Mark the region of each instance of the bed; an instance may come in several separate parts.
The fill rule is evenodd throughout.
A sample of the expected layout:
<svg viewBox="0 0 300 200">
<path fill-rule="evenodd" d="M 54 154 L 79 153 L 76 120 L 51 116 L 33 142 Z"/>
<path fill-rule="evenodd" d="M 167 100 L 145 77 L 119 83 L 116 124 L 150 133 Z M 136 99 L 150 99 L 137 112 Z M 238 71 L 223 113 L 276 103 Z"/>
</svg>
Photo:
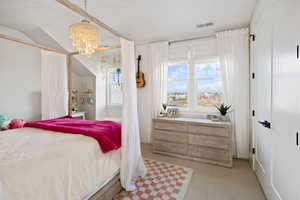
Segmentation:
<svg viewBox="0 0 300 200">
<path fill-rule="evenodd" d="M 78 134 L 68 134 L 27 127 L 19 129 L 9 130 L 0 134 L 0 200 L 54 200 L 85 200 L 89 199 L 98 200 L 112 195 L 120 190 L 118 175 L 120 167 L 120 149 L 103 154 L 97 141 L 93 138 Z"/>
</svg>

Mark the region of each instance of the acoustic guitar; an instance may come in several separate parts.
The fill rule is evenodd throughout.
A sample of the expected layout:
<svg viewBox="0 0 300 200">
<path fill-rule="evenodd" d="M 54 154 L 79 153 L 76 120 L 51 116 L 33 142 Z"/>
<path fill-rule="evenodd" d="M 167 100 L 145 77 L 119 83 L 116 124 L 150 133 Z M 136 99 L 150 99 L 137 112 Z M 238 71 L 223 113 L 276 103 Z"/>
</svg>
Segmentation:
<svg viewBox="0 0 300 200">
<path fill-rule="evenodd" d="M 138 88 L 141 88 L 145 86 L 145 84 L 144 73 L 142 72 L 140 72 L 140 67 L 141 55 L 139 55 L 137 59 L 138 61 L 138 69 L 136 75 L 136 83 Z"/>
</svg>

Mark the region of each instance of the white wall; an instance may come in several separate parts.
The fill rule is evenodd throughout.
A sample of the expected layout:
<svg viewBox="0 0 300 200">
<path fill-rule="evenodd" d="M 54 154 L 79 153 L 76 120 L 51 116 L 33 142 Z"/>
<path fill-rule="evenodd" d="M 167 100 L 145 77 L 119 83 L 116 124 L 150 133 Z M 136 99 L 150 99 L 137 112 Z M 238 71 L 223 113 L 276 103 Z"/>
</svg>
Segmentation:
<svg viewBox="0 0 300 200">
<path fill-rule="evenodd" d="M 72 74 L 72 89 L 75 90 L 79 90 L 77 91 L 81 90 L 81 83 L 80 76 L 76 73 L 73 71 Z"/>
<path fill-rule="evenodd" d="M 41 118 L 41 51 L 37 48 L 31 47 L 11 41 L 0 39 L 0 114 L 7 115 L 13 118 L 22 118 L 26 120 L 37 120 Z M 11 36 L 29 41 L 29 39 L 22 33 L 15 30 L 0 26 L 0 32 Z"/>
<path fill-rule="evenodd" d="M 95 120 L 96 118 L 96 102 L 95 104 L 96 96 L 96 77 L 92 75 L 90 76 L 83 76 L 79 75 L 74 72 L 72 74 L 72 89 L 74 89 L 81 93 L 85 92 L 89 89 L 91 89 L 93 92 L 92 96 L 94 100 L 94 104 L 86 104 L 88 103 L 82 104 L 80 103 L 80 99 L 79 97 L 78 107 L 79 111 L 84 112 L 86 112 L 86 119 L 91 120 Z"/>
<path fill-rule="evenodd" d="M 152 89 L 149 83 L 152 78 L 152 74 L 150 52 L 150 44 L 145 44 L 143 45 L 136 45 L 136 58 L 139 54 L 142 56 L 141 65 L 141 70 L 145 75 L 146 86 L 143 88 L 138 88 L 138 104 L 140 124 L 141 138 L 143 143 L 151 143 L 152 119 L 151 101 L 152 99 Z M 198 40 L 194 40 L 187 42 L 183 42 L 172 44 L 169 49 L 169 59 L 177 61 L 178 60 L 186 60 L 191 56 L 198 59 L 215 58 L 217 55 L 216 40 L 213 36 L 212 38 Z M 181 112 L 180 115 L 184 117 L 193 117 L 202 118 L 206 117 L 206 113 Z"/>
<path fill-rule="evenodd" d="M 137 45 L 136 48 L 136 56 L 141 55 L 142 57 L 140 65 L 140 70 L 144 73 L 145 77 L 146 84 L 145 87 L 141 88 L 137 88 L 138 94 L 138 111 L 140 123 L 140 127 L 141 141 L 144 143 L 150 143 L 151 136 L 151 132 L 152 128 L 151 129 L 152 121 L 152 112 L 151 108 L 152 100 L 152 89 L 149 84 L 152 77 L 151 74 L 151 68 L 149 54 L 150 53 L 149 44 L 145 44 L 147 45 Z"/>
</svg>

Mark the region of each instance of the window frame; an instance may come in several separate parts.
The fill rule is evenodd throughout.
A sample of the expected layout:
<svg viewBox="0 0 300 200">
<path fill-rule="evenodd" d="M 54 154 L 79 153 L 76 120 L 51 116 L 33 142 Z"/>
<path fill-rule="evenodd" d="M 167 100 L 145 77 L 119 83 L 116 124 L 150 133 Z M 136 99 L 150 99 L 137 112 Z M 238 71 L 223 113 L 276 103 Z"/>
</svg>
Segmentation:
<svg viewBox="0 0 300 200">
<path fill-rule="evenodd" d="M 172 108 L 177 108 L 182 114 L 201 113 L 205 113 L 209 114 L 216 113 L 216 111 L 215 107 L 207 107 L 201 106 L 197 104 L 197 81 L 199 80 L 203 80 L 205 79 L 197 78 L 196 75 L 196 65 L 199 64 L 210 63 L 215 62 L 219 64 L 220 66 L 220 63 L 218 57 L 213 56 L 215 57 L 200 57 L 192 59 L 186 60 L 187 59 L 181 60 L 170 60 L 169 58 L 168 64 L 166 68 L 166 71 L 168 71 L 168 67 L 172 65 L 187 64 L 188 66 L 188 75 L 187 82 L 188 80 L 187 87 L 187 92 L 188 102 L 187 100 L 188 105 L 186 107 L 174 106 L 168 106 Z M 167 77 L 168 73 L 166 73 L 166 84 L 167 86 L 169 81 Z M 166 91 L 166 100 L 168 91 Z M 178 80 L 173 80 L 176 81 Z"/>
<path fill-rule="evenodd" d="M 112 73 L 117 69 L 121 67 L 109 67 L 111 68 L 107 68 L 106 73 L 106 107 L 116 107 L 121 106 L 123 105 L 123 101 L 122 99 L 122 103 L 118 104 L 116 103 L 112 103 L 111 100 L 112 99 L 111 94 L 111 85 L 117 85 L 117 83 L 114 83 L 114 84 L 110 82 L 111 80 L 111 73 Z"/>
<path fill-rule="evenodd" d="M 194 66 L 194 76 L 196 76 L 196 65 L 199 64 L 216 63 L 220 66 L 220 63 L 219 58 L 215 57 L 213 58 L 199 59 L 195 59 Z M 197 95 L 194 95 L 195 100 L 194 103 L 195 103 L 194 107 L 196 111 L 202 111 L 208 113 L 216 112 L 215 111 L 215 107 L 208 107 L 202 106 L 197 104 Z M 197 81 L 200 80 L 206 80 L 200 78 L 194 77 L 195 90 L 197 91 Z M 222 85 L 223 85 L 223 81 L 222 80 Z M 222 79 L 222 77 L 220 78 Z"/>
<path fill-rule="evenodd" d="M 166 92 L 165 91 L 166 98 L 165 98 L 168 102 L 168 83 L 170 82 L 183 81 L 187 81 L 187 105 L 186 107 L 174 106 L 167 106 L 173 108 L 178 108 L 178 109 L 183 111 L 187 111 L 189 110 L 188 106 L 190 102 L 189 92 L 190 80 L 189 81 L 190 73 L 190 69 L 189 62 L 186 60 L 174 60 L 171 62 L 169 61 L 167 66 L 165 70 L 165 76 L 166 84 L 165 82 Z M 187 78 L 185 79 L 178 79 L 169 81 L 168 78 L 168 67 L 174 65 L 182 65 L 185 64 L 187 65 Z"/>
</svg>

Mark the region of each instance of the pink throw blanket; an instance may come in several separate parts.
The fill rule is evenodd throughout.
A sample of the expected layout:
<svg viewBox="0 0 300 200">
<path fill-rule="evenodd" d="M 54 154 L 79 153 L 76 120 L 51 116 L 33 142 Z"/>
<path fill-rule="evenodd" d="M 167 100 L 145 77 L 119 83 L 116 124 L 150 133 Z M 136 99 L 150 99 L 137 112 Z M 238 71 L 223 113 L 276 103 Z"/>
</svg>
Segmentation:
<svg viewBox="0 0 300 200">
<path fill-rule="evenodd" d="M 104 153 L 117 149 L 121 147 L 121 124 L 116 122 L 110 121 L 97 121 L 83 120 L 77 119 L 67 116 L 65 117 L 48 120 L 35 121 L 26 123 L 24 127 L 31 127 L 60 132 L 75 134 L 80 134 L 91 137 L 97 140 L 101 148 Z"/>
</svg>

